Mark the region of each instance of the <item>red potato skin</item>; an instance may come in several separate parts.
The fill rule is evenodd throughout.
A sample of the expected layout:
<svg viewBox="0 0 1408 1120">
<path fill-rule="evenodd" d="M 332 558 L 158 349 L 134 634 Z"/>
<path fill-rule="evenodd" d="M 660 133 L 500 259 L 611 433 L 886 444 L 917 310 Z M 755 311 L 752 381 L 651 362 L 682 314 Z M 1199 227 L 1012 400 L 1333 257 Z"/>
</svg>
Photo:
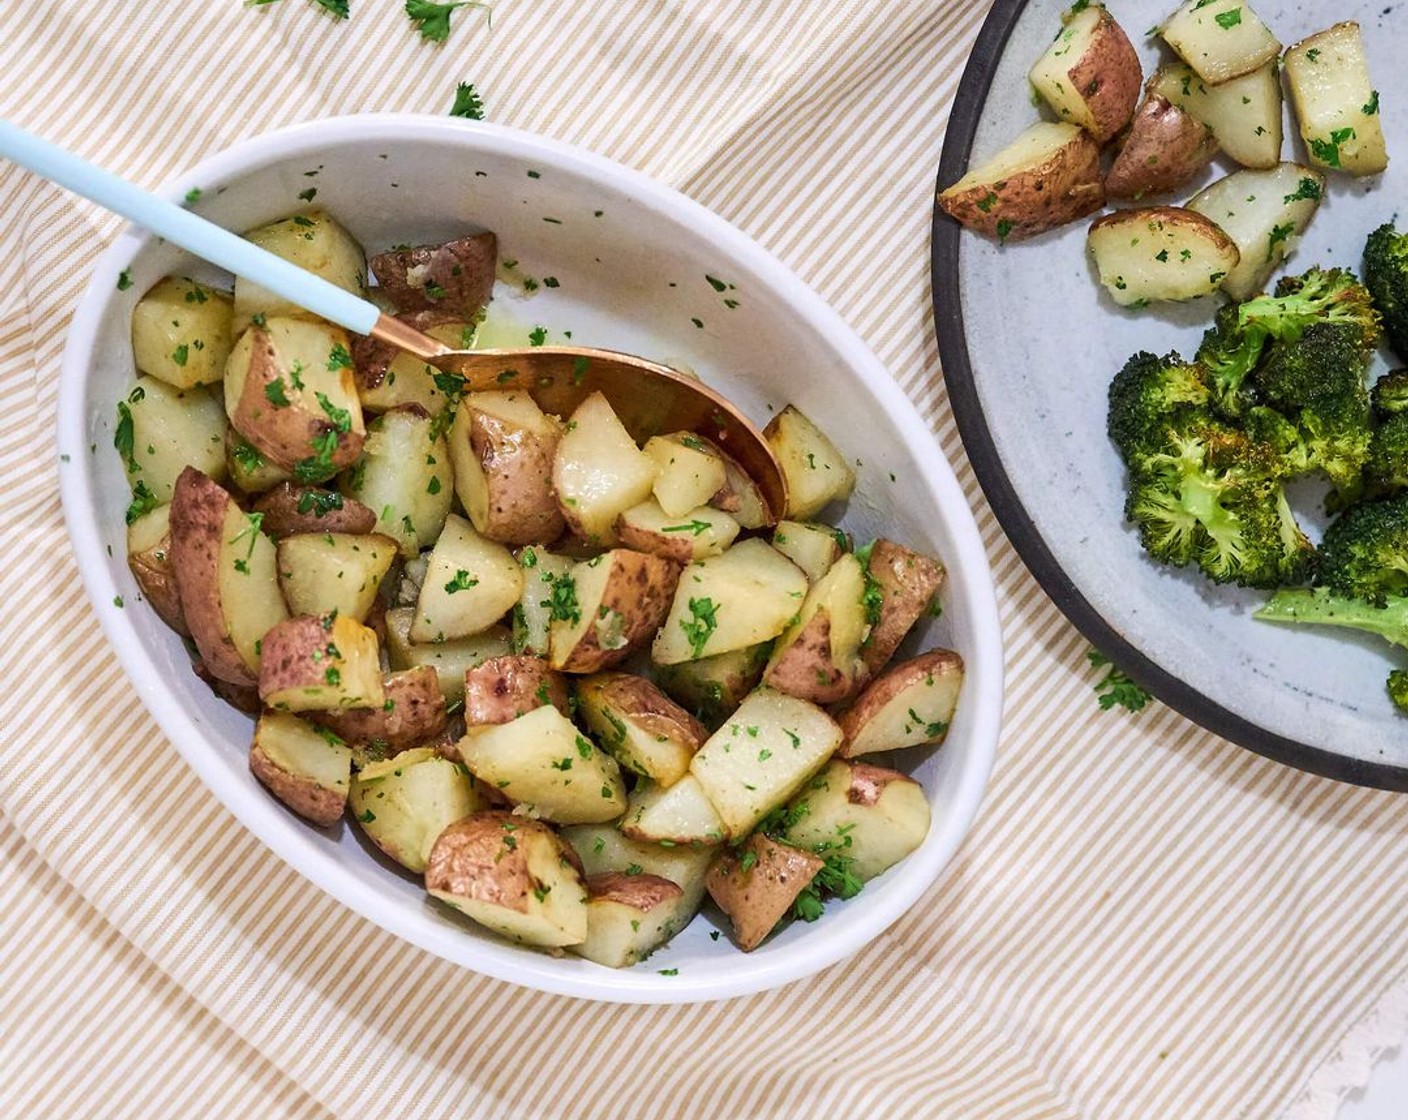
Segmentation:
<svg viewBox="0 0 1408 1120">
<path fill-rule="evenodd" d="M 616 567 L 604 590 L 597 610 L 618 611 L 628 623 L 623 635 L 625 643 L 621 648 L 608 650 L 601 647 L 595 627 L 589 627 L 559 669 L 578 674 L 595 672 L 618 664 L 651 639 L 667 617 L 681 572 L 679 565 L 661 557 L 625 549 L 616 549 L 604 555 Z"/>
<path fill-rule="evenodd" d="M 820 609 L 807 623 L 793 643 L 784 650 L 775 664 L 765 674 L 763 683 L 778 690 L 819 705 L 835 703 L 845 698 L 852 688 L 852 677 L 832 661 L 830 616 Z"/>
<path fill-rule="evenodd" d="M 429 666 L 419 666 L 412 669 L 390 674 L 383 678 L 387 707 L 314 710 L 304 713 L 311 721 L 330 730 L 349 743 L 382 742 L 392 755 L 436 740 L 447 730 L 448 720 L 445 702 L 435 670 Z"/>
<path fill-rule="evenodd" d="M 175 632 L 184 637 L 190 637 L 182 610 L 179 593 L 170 559 L 170 537 L 168 532 L 165 549 L 158 547 L 141 554 L 128 556 L 129 567 L 144 595 L 162 621 Z M 158 559 L 158 554 L 164 551 L 164 557 Z"/>
<path fill-rule="evenodd" d="M 171 532 L 170 563 L 175 574 L 184 618 L 206 669 L 211 676 L 232 685 L 252 687 L 259 683 L 253 671 L 247 666 L 230 637 L 221 606 L 218 571 L 226 509 L 234 501 L 226 491 L 198 469 L 187 466 L 175 483 L 170 519 Z"/>
<path fill-rule="evenodd" d="M 566 523 L 554 494 L 551 481 L 557 438 L 544 433 L 534 433 L 527 439 L 523 428 L 483 412 L 475 411 L 470 415 L 470 454 L 482 465 L 488 486 L 487 522 L 480 531 L 488 538 L 510 545 L 531 544 L 556 539 L 563 533 Z"/>
<path fill-rule="evenodd" d="M 874 625 L 860 651 L 867 677 L 875 675 L 887 664 L 904 638 L 923 614 L 942 585 L 945 577 L 944 569 L 933 559 L 889 540 L 880 537 L 872 548 L 868 565 L 869 576 L 878 583 L 883 596 L 880 621 Z"/>
<path fill-rule="evenodd" d="M 500 810 L 482 810 L 447 826 L 436 840 L 429 855 L 425 875 L 426 888 L 491 903 L 520 912 L 527 912 L 529 894 L 534 885 L 527 864 L 524 839 L 532 833 L 552 844 L 563 864 L 571 866 L 579 877 L 584 877 L 580 857 L 551 827 L 535 819 Z"/>
<path fill-rule="evenodd" d="M 491 231 L 435 245 L 424 245 L 402 250 L 393 250 L 371 257 L 368 267 L 399 314 L 414 312 L 437 312 L 468 320 L 474 319 L 490 299 L 497 268 L 497 240 Z M 406 278 L 412 269 L 424 269 L 424 281 L 418 285 L 411 285 Z M 443 295 L 431 295 L 437 288 Z"/>
<path fill-rule="evenodd" d="M 266 394 L 266 387 L 282 379 L 275 350 L 267 333 L 257 327 L 251 327 L 253 347 L 248 373 L 231 419 L 232 426 L 266 459 L 285 470 L 293 470 L 298 462 L 314 457 L 314 440 L 334 429 L 325 416 L 313 413 L 295 402 L 283 407 L 274 406 Z M 363 432 L 350 431 L 337 433 L 337 445 L 329 459 L 328 478 L 360 457 L 365 437 Z"/>
<path fill-rule="evenodd" d="M 1191 181 L 1217 154 L 1219 147 L 1210 130 L 1159 94 L 1149 90 L 1135 115 L 1130 131 L 1106 177 L 1105 184 L 1107 197 L 1133 199 L 1174 191 Z"/>
<path fill-rule="evenodd" d="M 567 685 L 562 675 L 552 670 L 545 659 L 522 655 L 508 655 L 488 659 L 465 672 L 464 718 L 467 726 L 502 724 L 547 704 L 554 706 L 565 716 L 570 716 Z"/>
<path fill-rule="evenodd" d="M 1139 58 L 1127 35 L 1119 24 L 1107 11 L 1102 11 L 1097 34 L 1101 49 L 1088 51 L 1067 74 L 1073 87 L 1084 92 L 1088 101 L 1099 94 L 1094 137 L 1099 144 L 1107 141 L 1128 125 L 1134 113 L 1143 77 Z"/>
<path fill-rule="evenodd" d="M 941 674 L 964 668 L 961 656 L 953 650 L 937 649 L 896 664 L 870 682 L 847 709 L 835 717 L 845 737 L 836 758 L 853 757 L 849 754 L 852 741 L 873 715 L 887 704 L 895 695 L 911 685 L 919 678 L 932 674 Z"/>
<path fill-rule="evenodd" d="M 291 482 L 284 482 L 259 497 L 253 504 L 253 511 L 263 515 L 261 529 L 275 540 L 302 533 L 343 533 L 361 535 L 372 533 L 376 523 L 376 513 L 353 498 L 339 495 L 342 507 L 330 509 L 321 515 L 313 511 L 299 512 L 298 505 L 305 494 L 324 495 L 332 492 L 320 488 L 301 486 Z"/>
<path fill-rule="evenodd" d="M 711 897 L 730 918 L 734 940 L 742 951 L 748 952 L 759 945 L 786 914 L 797 897 L 824 865 L 824 861 L 815 855 L 776 841 L 756 832 L 739 849 L 727 849 L 711 866 L 706 878 L 706 887 Z M 741 861 L 743 852 L 752 852 L 757 860 L 745 871 Z"/>
<path fill-rule="evenodd" d="M 389 366 L 402 351 L 394 345 L 369 336 L 354 335 L 349 349 L 353 360 L 355 384 L 360 393 L 378 388 L 384 380 Z M 424 333 L 435 327 L 450 323 L 464 323 L 464 317 L 442 310 L 431 310 L 398 314 L 397 319 Z"/>
<path fill-rule="evenodd" d="M 908 780 L 905 775 L 893 770 L 860 762 L 847 762 L 851 776 L 847 792 L 847 799 L 849 803 L 867 807 L 875 805 L 880 799 L 888 785 L 897 780 Z"/>
<path fill-rule="evenodd" d="M 347 798 L 346 794 L 324 788 L 304 779 L 297 778 L 280 769 L 269 760 L 257 743 L 251 749 L 249 764 L 251 772 L 281 802 L 294 812 L 315 824 L 324 827 L 334 824 L 343 815 Z"/>
<path fill-rule="evenodd" d="M 678 899 L 683 893 L 682 888 L 671 880 L 647 873 L 632 875 L 621 872 L 603 872 L 587 877 L 585 881 L 589 897 L 593 900 L 609 900 L 629 906 L 642 912 L 648 912 L 660 905 Z"/>
</svg>

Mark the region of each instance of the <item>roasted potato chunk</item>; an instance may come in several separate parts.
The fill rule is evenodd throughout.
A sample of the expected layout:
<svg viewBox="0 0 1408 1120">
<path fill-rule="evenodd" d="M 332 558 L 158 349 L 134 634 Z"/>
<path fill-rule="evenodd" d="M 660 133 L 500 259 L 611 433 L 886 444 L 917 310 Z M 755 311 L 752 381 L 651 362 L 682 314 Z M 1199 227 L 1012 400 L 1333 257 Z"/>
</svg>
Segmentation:
<svg viewBox="0 0 1408 1120">
<path fill-rule="evenodd" d="M 217 398 L 202 386 L 180 391 L 153 377 L 141 377 L 124 401 L 119 402 L 115 444 L 122 458 L 128 480 L 135 490 L 142 485 L 159 502 L 171 502 L 177 477 L 188 467 L 193 467 L 219 483 L 226 475 L 224 446 L 228 424 Z"/>
<path fill-rule="evenodd" d="M 666 615 L 679 578 L 679 567 L 663 558 L 625 549 L 616 549 L 578 565 L 554 583 L 554 610 L 550 633 L 550 661 L 554 668 L 573 673 L 590 673 L 618 664 L 652 637 Z"/>
<path fill-rule="evenodd" d="M 555 449 L 551 479 L 562 514 L 573 531 L 594 547 L 608 547 L 616 542 L 614 527 L 619 514 L 649 498 L 656 473 L 655 461 L 639 449 L 601 393 L 594 393 L 577 407 Z"/>
<path fill-rule="evenodd" d="M 249 762 L 251 772 L 275 797 L 301 816 L 318 825 L 329 826 L 341 817 L 348 797 L 351 769 L 351 750 L 332 736 L 324 734 L 295 716 L 277 712 L 265 712 L 257 722 Z"/>
<path fill-rule="evenodd" d="M 678 885 L 666 879 L 646 874 L 632 875 L 610 872 L 587 878 L 588 902 L 587 938 L 580 944 L 570 947 L 573 953 L 608 967 L 621 968 L 639 963 L 686 925 L 694 910 L 685 906 L 684 893 Z"/>
<path fill-rule="evenodd" d="M 524 587 L 524 575 L 513 555 L 502 545 L 483 537 L 463 518 L 450 514 L 431 552 L 409 636 L 415 642 L 435 642 L 479 634 L 500 620 L 520 598 Z"/>
<path fill-rule="evenodd" d="M 384 413 L 369 424 L 362 458 L 341 478 L 341 491 L 376 512 L 375 530 L 396 540 L 404 557 L 410 559 L 439 538 L 454 499 L 452 469 L 447 443 L 429 416 L 417 406 L 403 406 Z"/>
<path fill-rule="evenodd" d="M 272 627 L 264 637 L 259 677 L 259 695 L 268 707 L 297 712 L 322 709 L 378 707 L 386 702 L 374 632 L 347 616 L 296 616 Z"/>
<path fill-rule="evenodd" d="M 1220 149 L 1210 128 L 1156 91 L 1149 90 L 1136 112 L 1131 126 L 1105 179 L 1106 194 L 1111 198 L 1137 199 L 1173 191 L 1193 180 L 1211 161 Z"/>
<path fill-rule="evenodd" d="M 345 228 L 320 209 L 311 209 L 248 231 L 244 236 L 252 243 L 356 295 L 365 296 L 366 261 L 362 248 Z M 234 325 L 236 334 L 261 315 L 267 318 L 282 316 L 312 318 L 311 313 L 249 280 L 238 278 L 234 287 Z"/>
<path fill-rule="evenodd" d="M 377 515 L 363 504 L 336 491 L 302 486 L 285 481 L 263 494 L 254 502 L 253 510 L 262 516 L 261 529 L 276 540 L 297 534 L 322 533 L 365 535 L 373 532 Z"/>
<path fill-rule="evenodd" d="M 827 436 L 801 412 L 789 405 L 771 419 L 763 432 L 773 450 L 786 480 L 787 490 L 787 518 L 801 520 L 813 516 L 832 501 L 840 501 L 849 497 L 855 486 L 854 471 Z"/>
<path fill-rule="evenodd" d="M 127 528 L 128 565 L 144 596 L 164 623 L 183 636 L 189 636 L 181 605 L 179 590 L 170 557 L 170 504 L 163 504 L 150 509 L 131 522 Z"/>
<path fill-rule="evenodd" d="M 649 679 L 622 673 L 602 673 L 580 680 L 577 689 L 578 708 L 586 724 L 609 753 L 627 769 L 667 787 L 686 776 L 690 761 L 708 735 L 701 723 L 667 697 Z"/>
<path fill-rule="evenodd" d="M 919 618 L 934 607 L 935 598 L 944 581 L 945 571 L 936 560 L 884 538 L 878 538 L 870 548 L 866 560 L 867 589 L 876 600 L 869 605 L 870 632 L 862 644 L 860 653 L 867 675 L 872 676 L 886 665 Z"/>
<path fill-rule="evenodd" d="M 545 659 L 527 655 L 511 655 L 489 658 L 465 671 L 464 719 L 468 726 L 507 723 L 539 707 L 551 705 L 564 715 L 569 715 L 569 695 L 565 679 L 551 669 Z"/>
<path fill-rule="evenodd" d="M 317 615 L 333 613 L 366 622 L 383 580 L 397 556 L 397 542 L 378 534 L 359 535 L 327 532 L 287 535 L 276 544 L 280 583 L 287 603 L 294 614 Z"/>
<path fill-rule="evenodd" d="M 392 759 L 371 763 L 352 777 L 347 803 L 352 815 L 372 842 L 386 855 L 414 873 L 425 872 L 430 852 L 440 833 L 456 821 L 488 808 L 465 769 L 427 746 L 405 751 Z"/>
<path fill-rule="evenodd" d="M 547 416 L 525 392 L 470 393 L 458 407 L 448 440 L 454 471 L 455 490 L 477 531 L 489 539 L 510 544 L 527 544 L 555 540 L 561 533 L 565 524 L 552 488 L 552 468 L 562 426 L 555 418 Z"/>
<path fill-rule="evenodd" d="M 847 757 L 878 751 L 892 750 L 929 743 L 941 742 L 945 736 L 957 705 L 964 676 L 962 658 L 951 650 L 935 650 L 894 666 L 871 683 L 838 721 L 846 739 L 839 752 Z"/>
<path fill-rule="evenodd" d="M 305 713 L 313 722 L 330 730 L 349 743 L 366 744 L 393 755 L 438 739 L 446 729 L 448 721 L 446 704 L 434 669 L 425 665 L 385 674 L 382 681 L 384 698 L 380 706 L 314 710 Z"/>
<path fill-rule="evenodd" d="M 821 858 L 760 834 L 753 834 L 741 848 L 726 850 L 712 866 L 707 881 L 708 893 L 730 919 L 734 939 L 740 949 L 747 952 L 757 947 L 790 911 L 797 898 L 825 864 Z"/>
<path fill-rule="evenodd" d="M 1104 287 L 1119 306 L 1141 306 L 1150 302 L 1188 300 L 1213 293 L 1241 259 L 1236 243 L 1214 222 L 1190 209 L 1173 207 L 1152 207 L 1116 211 L 1094 221 L 1086 239 Z"/>
<path fill-rule="evenodd" d="M 1050 106 L 1059 119 L 1081 126 L 1101 144 L 1116 135 L 1131 121 L 1143 77 L 1138 56 L 1123 29 L 1101 4 L 1087 6 L 1068 21 L 1030 72 L 1029 79 L 1034 89 Z"/>
<path fill-rule="evenodd" d="M 225 374 L 225 365 L 231 346 L 232 299 L 229 293 L 186 278 L 166 277 L 145 294 L 133 310 L 132 327 L 133 357 L 138 370 L 161 380 L 179 390 L 221 381 Z"/>
<path fill-rule="evenodd" d="M 1311 160 L 1321 167 L 1358 176 L 1378 175 L 1388 167 L 1388 154 L 1379 111 L 1378 96 L 1369 73 L 1367 54 L 1359 25 L 1353 21 L 1339 23 L 1296 44 L 1285 53 L 1284 67 L 1301 133 Z"/>
<path fill-rule="evenodd" d="M 472 321 L 480 315 L 490 298 L 497 268 L 497 240 L 491 231 L 452 240 L 441 244 L 399 248 L 375 255 L 370 260 L 371 273 L 398 312 L 441 312 Z"/>
</svg>

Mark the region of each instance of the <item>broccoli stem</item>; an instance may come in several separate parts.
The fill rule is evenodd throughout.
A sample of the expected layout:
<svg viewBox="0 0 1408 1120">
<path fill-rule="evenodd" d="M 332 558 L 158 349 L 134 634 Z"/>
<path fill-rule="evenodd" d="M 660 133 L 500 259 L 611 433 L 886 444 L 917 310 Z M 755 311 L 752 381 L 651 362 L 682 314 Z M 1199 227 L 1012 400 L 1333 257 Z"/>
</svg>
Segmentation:
<svg viewBox="0 0 1408 1120">
<path fill-rule="evenodd" d="M 1279 590 L 1254 614 L 1257 619 L 1270 622 L 1341 626 L 1377 634 L 1391 643 L 1408 648 L 1408 599 L 1399 599 L 1382 608 L 1353 599 L 1337 596 L 1324 588 L 1312 589 Z"/>
</svg>

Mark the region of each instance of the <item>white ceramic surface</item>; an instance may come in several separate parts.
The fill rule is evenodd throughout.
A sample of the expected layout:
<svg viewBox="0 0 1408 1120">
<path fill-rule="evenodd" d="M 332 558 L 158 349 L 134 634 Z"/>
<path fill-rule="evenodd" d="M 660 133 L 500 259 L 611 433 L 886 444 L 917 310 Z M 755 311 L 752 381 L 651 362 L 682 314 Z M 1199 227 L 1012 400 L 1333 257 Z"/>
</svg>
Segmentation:
<svg viewBox="0 0 1408 1120">
<path fill-rule="evenodd" d="M 396 935 L 474 970 L 532 987 L 596 999 L 641 1002 L 697 1001 L 754 992 L 804 976 L 853 953 L 917 903 L 949 860 L 974 819 L 993 760 L 1003 695 L 1000 636 L 991 576 L 967 502 L 919 416 L 858 336 L 781 264 L 734 228 L 672 190 L 585 151 L 505 128 L 433 117 L 367 116 L 319 122 L 253 139 L 205 162 L 163 192 L 175 199 L 200 186 L 200 211 L 229 228 L 243 229 L 293 211 L 307 188 L 372 251 L 491 227 L 522 273 L 559 282 L 511 305 L 514 320 L 572 332 L 573 341 L 684 361 L 760 419 L 790 400 L 815 418 L 847 453 L 862 459 L 859 488 L 840 522 L 863 539 L 880 531 L 938 554 L 949 567 L 943 614 L 920 638 L 961 650 L 969 670 L 960 707 L 944 747 L 897 760 L 923 780 L 934 806 L 934 825 L 923 847 L 849 903 L 831 905 L 822 922 L 793 926 L 749 956 L 710 936 L 705 916 L 642 966 L 617 972 L 569 956 L 559 959 L 510 945 L 430 904 L 418 884 L 371 857 L 346 824 L 326 833 L 307 827 L 268 796 L 246 770 L 250 720 L 217 701 L 194 677 L 182 645 L 142 602 L 124 563 L 126 487 L 112 441 L 115 403 L 133 382 L 128 326 L 133 303 L 157 278 L 172 271 L 210 275 L 175 249 L 130 230 L 102 258 L 73 322 L 61 376 L 58 442 L 63 503 L 73 544 L 93 606 L 137 692 L 181 754 L 240 821 L 308 879 Z M 115 287 L 121 271 L 130 269 L 131 289 Z M 720 294 L 706 276 L 734 286 Z"/>
<path fill-rule="evenodd" d="M 1003 248 L 971 235 L 961 240 L 962 308 L 977 393 L 999 456 L 1022 505 L 1061 568 L 1107 623 L 1145 656 L 1230 712 L 1287 739 L 1372 763 L 1408 766 L 1408 725 L 1392 708 L 1384 688 L 1387 672 L 1402 659 L 1378 639 L 1315 628 L 1278 628 L 1250 619 L 1265 593 L 1214 586 L 1196 573 L 1160 567 L 1144 557 L 1134 530 L 1124 523 L 1124 468 L 1105 434 L 1106 394 L 1111 377 L 1135 351 L 1193 353 L 1220 300 L 1121 311 L 1099 288 L 1084 247 L 1087 222 L 1078 222 L 1056 233 Z M 1256 11 L 1287 45 L 1341 18 L 1362 22 L 1393 162 L 1387 174 L 1366 182 L 1331 173 L 1324 203 L 1283 272 L 1296 273 L 1316 264 L 1358 267 L 1366 234 L 1385 220 L 1408 218 L 1408 74 L 1398 59 L 1403 13 L 1378 1 L 1348 0 L 1335 6 L 1289 0 L 1257 0 Z M 1033 0 L 1022 13 L 995 73 L 975 139 L 973 160 L 985 159 L 1036 118 L 1025 73 L 1052 38 L 1066 0 Z M 1144 34 L 1169 12 L 1168 0 L 1112 0 L 1109 6 L 1138 48 L 1147 75 L 1164 54 Z M 1297 513 L 1314 538 L 1324 522 L 1315 486 L 1295 490 Z M 1167 201 L 1175 203 L 1235 166 L 1222 158 L 1194 186 Z M 1305 160 L 1287 108 L 1285 158 Z"/>
</svg>

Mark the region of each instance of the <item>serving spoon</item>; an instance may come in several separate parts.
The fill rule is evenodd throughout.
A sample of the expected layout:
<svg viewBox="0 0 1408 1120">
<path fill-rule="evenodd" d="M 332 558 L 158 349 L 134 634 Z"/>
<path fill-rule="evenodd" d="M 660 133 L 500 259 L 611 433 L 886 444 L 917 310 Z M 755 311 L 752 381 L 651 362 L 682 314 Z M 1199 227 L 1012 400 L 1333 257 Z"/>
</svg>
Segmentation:
<svg viewBox="0 0 1408 1120">
<path fill-rule="evenodd" d="M 352 332 L 382 340 L 466 381 L 465 391 L 503 390 L 507 384 L 523 388 L 546 411 L 565 417 L 590 395 L 599 391 L 637 441 L 674 431 L 691 431 L 710 438 L 731 455 L 757 484 L 773 524 L 784 514 L 786 500 L 785 482 L 779 463 L 763 435 L 730 401 L 698 380 L 656 362 L 616 351 L 579 347 L 536 347 L 469 350 L 452 348 L 385 313 L 374 304 L 263 249 L 183 207 L 151 193 L 0 118 L 0 155 L 59 185 L 147 229 L 187 251 Z"/>
</svg>

